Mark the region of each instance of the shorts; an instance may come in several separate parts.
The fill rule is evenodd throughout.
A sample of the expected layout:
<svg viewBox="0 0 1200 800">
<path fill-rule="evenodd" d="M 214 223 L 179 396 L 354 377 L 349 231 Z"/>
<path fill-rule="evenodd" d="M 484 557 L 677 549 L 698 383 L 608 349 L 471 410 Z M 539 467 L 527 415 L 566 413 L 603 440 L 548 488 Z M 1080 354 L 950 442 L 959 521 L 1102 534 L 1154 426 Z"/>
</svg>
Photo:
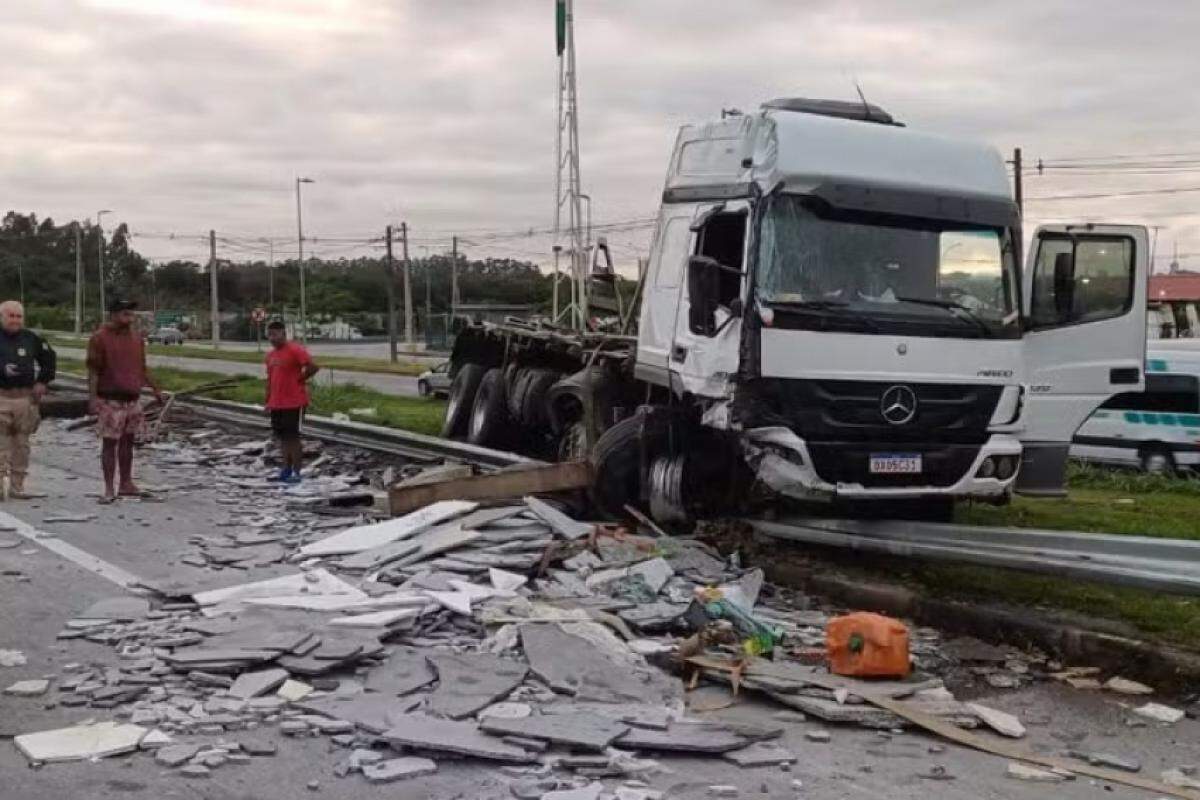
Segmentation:
<svg viewBox="0 0 1200 800">
<path fill-rule="evenodd" d="M 291 409 L 272 409 L 270 413 L 271 427 L 273 433 L 281 439 L 299 439 L 304 408 L 293 408 Z"/>
<path fill-rule="evenodd" d="M 140 402 L 136 400 L 127 401 L 101 398 L 98 405 L 97 430 L 100 437 L 107 440 L 114 440 L 129 436 L 139 437 L 143 434 L 145 426 L 145 418 Z"/>
</svg>

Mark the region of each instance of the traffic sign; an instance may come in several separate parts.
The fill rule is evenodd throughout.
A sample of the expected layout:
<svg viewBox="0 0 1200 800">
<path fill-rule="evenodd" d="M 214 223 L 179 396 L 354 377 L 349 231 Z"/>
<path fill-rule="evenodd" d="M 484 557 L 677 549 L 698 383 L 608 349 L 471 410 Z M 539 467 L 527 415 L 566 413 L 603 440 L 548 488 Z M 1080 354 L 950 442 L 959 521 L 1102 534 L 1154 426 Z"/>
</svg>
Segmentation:
<svg viewBox="0 0 1200 800">
<path fill-rule="evenodd" d="M 266 320 L 267 314 L 266 310 L 261 307 L 256 307 L 252 312 L 251 317 L 253 322 L 257 325 L 261 325 Z"/>
</svg>

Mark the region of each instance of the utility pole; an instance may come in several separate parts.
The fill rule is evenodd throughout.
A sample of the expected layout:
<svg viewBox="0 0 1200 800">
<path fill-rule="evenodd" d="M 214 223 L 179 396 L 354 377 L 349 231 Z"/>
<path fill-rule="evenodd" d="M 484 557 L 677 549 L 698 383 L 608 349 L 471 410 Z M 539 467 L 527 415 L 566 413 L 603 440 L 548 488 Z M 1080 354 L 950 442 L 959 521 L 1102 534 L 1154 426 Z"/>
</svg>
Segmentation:
<svg viewBox="0 0 1200 800">
<path fill-rule="evenodd" d="M 414 332 L 413 309 L 410 267 L 408 244 L 407 226 L 406 222 L 402 222 L 401 227 L 403 262 L 403 272 L 405 312 L 405 341 L 411 349 L 414 344 Z"/>
<path fill-rule="evenodd" d="M 431 328 L 432 313 L 431 294 L 431 264 L 427 252 L 423 254 L 424 258 L 425 286 L 425 334 L 426 342 L 428 345 Z"/>
<path fill-rule="evenodd" d="M 101 223 L 101 219 L 104 214 L 111 213 L 111 210 L 102 210 L 97 212 L 98 256 L 99 290 L 100 313 L 102 320 L 107 312 L 107 307 L 105 293 L 105 280 L 103 260 L 104 250 L 104 241 Z"/>
<path fill-rule="evenodd" d="M 579 156 L 578 105 L 573 10 L 573 0 L 555 0 L 556 43 L 558 82 L 556 145 L 556 195 L 554 229 L 554 245 L 561 247 L 566 236 L 571 303 L 562 311 L 570 327 L 582 329 L 584 322 L 582 312 L 584 300 L 585 261 L 584 230 Z M 564 205 L 566 210 L 565 231 L 563 217 Z M 556 270 L 555 287 L 560 278 Z"/>
<path fill-rule="evenodd" d="M 312 179 L 305 177 L 296 177 L 296 201 L 298 248 L 299 274 L 300 306 L 301 341 L 307 345 L 306 291 L 305 286 L 305 268 L 303 252 L 303 241 L 301 203 L 301 192 L 300 187 L 302 183 L 314 183 Z"/>
<path fill-rule="evenodd" d="M 218 269 L 217 264 L 215 231 L 210 229 L 210 264 L 209 268 L 210 274 L 210 292 L 212 340 L 214 349 L 219 348 L 220 340 L 218 281 Z"/>
<path fill-rule="evenodd" d="M 1023 197 L 1022 152 L 1020 147 L 1014 148 L 1012 163 L 1014 168 L 1014 194 L 1015 200 L 1020 216 L 1023 217 Z"/>
<path fill-rule="evenodd" d="M 450 316 L 447 328 L 448 334 L 453 325 L 459 300 L 457 258 L 458 241 L 457 236 L 452 236 L 452 243 L 451 266 L 451 291 Z"/>
<path fill-rule="evenodd" d="M 397 343 L 397 328 L 395 294 L 395 279 L 392 246 L 393 246 L 392 225 L 387 225 L 386 230 L 386 266 L 385 270 L 387 311 L 387 323 L 389 339 L 389 347 L 390 361 L 395 364 L 398 360 Z"/>
<path fill-rule="evenodd" d="M 269 260 L 268 275 L 268 308 L 274 307 L 274 264 L 273 243 L 272 239 L 268 239 Z"/>
<path fill-rule="evenodd" d="M 82 334 L 83 299 L 84 295 L 84 276 L 82 246 L 82 229 L 77 221 L 75 227 L 75 250 L 76 264 L 74 333 L 78 335 Z"/>
</svg>

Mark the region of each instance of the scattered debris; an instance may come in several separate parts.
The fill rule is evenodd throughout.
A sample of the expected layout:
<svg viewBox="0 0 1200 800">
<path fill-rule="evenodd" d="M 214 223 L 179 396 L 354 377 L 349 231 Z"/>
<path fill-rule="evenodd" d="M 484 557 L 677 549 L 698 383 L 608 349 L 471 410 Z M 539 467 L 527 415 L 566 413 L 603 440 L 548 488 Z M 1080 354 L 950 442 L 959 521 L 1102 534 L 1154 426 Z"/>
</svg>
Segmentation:
<svg viewBox="0 0 1200 800">
<path fill-rule="evenodd" d="M 146 732 L 146 728 L 136 725 L 111 722 L 99 722 L 94 724 L 77 726 L 19 735 L 14 738 L 15 746 L 32 762 L 46 763 L 101 758 L 135 751 Z"/>
<path fill-rule="evenodd" d="M 1185 714 L 1183 710 L 1152 702 L 1139 707 L 1132 709 L 1133 713 L 1150 720 L 1168 724 L 1173 724 L 1184 718 Z"/>
<path fill-rule="evenodd" d="M 1006 773 L 1008 777 L 1026 781 L 1048 783 L 1060 783 L 1067 779 L 1065 775 L 1053 771 L 1036 768 L 1017 762 L 1010 762 L 1007 766 Z"/>
<path fill-rule="evenodd" d="M 1014 738 L 1022 738 L 1026 732 L 1024 725 L 1013 715 L 975 703 L 966 703 L 967 708 L 978 716 L 986 725 L 1002 735 Z"/>
<path fill-rule="evenodd" d="M 1103 688 L 1116 693 L 1128 695 L 1150 695 L 1154 693 L 1153 688 L 1141 683 L 1123 678 L 1115 676 L 1103 683 Z"/>
<path fill-rule="evenodd" d="M 49 687 L 49 681 L 45 679 L 32 679 L 19 681 L 9 686 L 3 690 L 3 694 L 25 697 L 33 697 L 45 694 Z"/>
</svg>

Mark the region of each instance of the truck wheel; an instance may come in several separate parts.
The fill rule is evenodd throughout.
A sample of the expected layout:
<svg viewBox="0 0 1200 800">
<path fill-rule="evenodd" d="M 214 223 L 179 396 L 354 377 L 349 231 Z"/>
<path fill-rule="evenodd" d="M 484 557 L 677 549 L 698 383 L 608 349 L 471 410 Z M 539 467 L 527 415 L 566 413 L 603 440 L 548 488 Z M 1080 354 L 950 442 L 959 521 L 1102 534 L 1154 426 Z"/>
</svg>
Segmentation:
<svg viewBox="0 0 1200 800">
<path fill-rule="evenodd" d="M 650 460 L 666 453 L 670 418 L 667 414 L 637 413 L 613 425 L 599 437 L 590 455 L 594 475 L 592 490 L 593 500 L 602 511 L 613 517 L 625 517 L 624 505 L 641 505 L 641 461 L 643 449 Z"/>
<path fill-rule="evenodd" d="M 1144 451 L 1141 458 L 1141 464 L 1143 471 L 1153 474 L 1174 475 L 1176 471 L 1176 466 L 1172 454 L 1164 448 L 1154 448 Z"/>
<path fill-rule="evenodd" d="M 419 396 L 424 397 L 428 397 L 430 394 L 430 387 L 427 381 L 423 380 L 418 380 L 418 392 Z"/>
<path fill-rule="evenodd" d="M 457 438 L 464 432 L 470 418 L 476 394 L 484 372 L 483 367 L 474 363 L 466 363 L 460 367 L 451 384 L 448 395 L 448 400 L 441 435 L 446 438 Z"/>
<path fill-rule="evenodd" d="M 487 446 L 497 443 L 502 438 L 509 421 L 503 371 L 497 367 L 487 371 L 479 384 L 471 412 L 467 439 L 472 445 Z"/>
<path fill-rule="evenodd" d="M 548 390 L 559 380 L 559 374 L 552 370 L 540 370 L 530 370 L 531 374 L 526 383 L 519 410 L 519 420 L 526 426 L 532 429 L 541 430 L 548 429 L 549 425 Z"/>
</svg>

